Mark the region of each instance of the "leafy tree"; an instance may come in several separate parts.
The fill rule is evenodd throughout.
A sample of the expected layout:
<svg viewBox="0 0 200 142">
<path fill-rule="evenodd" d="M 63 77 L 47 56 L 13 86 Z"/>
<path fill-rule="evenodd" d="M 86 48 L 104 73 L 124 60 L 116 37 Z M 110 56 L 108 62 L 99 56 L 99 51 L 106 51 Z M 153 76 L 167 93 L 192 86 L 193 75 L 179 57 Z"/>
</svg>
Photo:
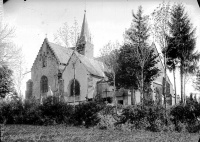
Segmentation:
<svg viewBox="0 0 200 142">
<path fill-rule="evenodd" d="M 116 76 L 117 78 L 118 85 L 132 90 L 135 89 L 139 89 L 141 96 L 141 102 L 143 105 L 144 93 L 145 91 L 153 80 L 158 76 L 159 70 L 155 65 L 157 62 L 157 55 L 155 55 L 154 50 L 149 46 L 147 42 L 149 35 L 149 30 L 147 26 L 148 18 L 147 16 L 143 16 L 143 11 L 141 5 L 138 10 L 137 14 L 133 14 L 133 21 L 130 28 L 126 31 L 125 36 L 125 43 L 120 50 L 119 59 L 118 61 L 119 65 L 119 70 Z"/>
<path fill-rule="evenodd" d="M 181 85 L 181 100 L 182 104 L 184 102 L 183 85 L 184 80 L 183 79 L 184 75 L 189 72 L 185 69 L 186 65 L 188 65 L 195 61 L 198 61 L 200 57 L 200 54 L 197 52 L 195 52 L 195 47 L 196 41 L 194 35 L 195 37 L 195 29 L 192 29 L 192 25 L 189 19 L 188 15 L 185 11 L 185 9 L 183 5 L 182 4 L 178 4 L 173 6 L 171 14 L 171 19 L 169 23 L 170 31 L 170 33 L 168 37 L 167 37 L 170 44 L 167 49 L 166 49 L 169 54 L 167 55 L 173 59 L 175 58 L 178 59 L 180 65 Z"/>
<path fill-rule="evenodd" d="M 12 77 L 12 72 L 13 74 L 12 70 L 11 70 L 6 66 L 1 66 L 0 69 L 0 98 L 3 98 L 7 95 L 14 91 L 14 89 Z"/>
</svg>

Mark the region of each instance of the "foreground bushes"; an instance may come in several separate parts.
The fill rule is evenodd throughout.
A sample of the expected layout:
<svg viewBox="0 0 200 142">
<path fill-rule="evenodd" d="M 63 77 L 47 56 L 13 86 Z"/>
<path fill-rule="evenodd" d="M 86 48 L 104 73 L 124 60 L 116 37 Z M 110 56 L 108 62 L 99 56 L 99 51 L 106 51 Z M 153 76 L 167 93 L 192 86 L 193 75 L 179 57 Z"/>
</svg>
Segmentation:
<svg viewBox="0 0 200 142">
<path fill-rule="evenodd" d="M 187 105 L 178 105 L 173 107 L 166 110 L 167 118 L 165 118 L 165 109 L 161 106 L 152 105 L 147 107 L 139 105 L 135 106 L 128 106 L 123 108 L 122 114 L 115 119 L 114 115 L 112 115 L 114 107 L 108 107 L 110 106 L 105 107 L 103 112 L 100 113 L 101 120 L 99 124 L 99 128 L 104 129 L 109 129 L 107 128 L 115 129 L 119 129 L 131 131 L 134 129 L 140 129 L 147 130 L 155 132 L 166 131 L 188 132 L 197 132 L 200 130 L 199 115 L 199 104 L 197 105 L 185 104 Z M 108 111 L 105 110 L 111 110 L 110 113 L 104 113 Z"/>
<path fill-rule="evenodd" d="M 129 106 L 123 109 L 121 123 L 124 124 L 131 124 L 131 129 L 146 129 L 152 131 L 160 131 L 161 128 L 164 123 L 164 109 L 160 106 L 142 107 L 144 106 L 139 105 L 137 106 Z"/>
<path fill-rule="evenodd" d="M 36 100 L 25 101 L 23 104 L 22 101 L 13 101 L 8 103 L 4 102 L 0 104 L 0 123 L 9 124 L 18 124 L 41 125 L 47 125 L 62 124 L 78 126 L 83 126 L 88 127 L 97 125 L 101 129 L 121 129 L 125 130 L 140 129 L 152 131 L 156 132 L 163 131 L 175 131 L 182 132 L 180 131 L 197 132 L 200 130 L 200 124 L 198 120 L 200 116 L 200 106 L 197 102 L 193 103 L 188 103 L 185 105 L 180 105 L 174 106 L 167 110 L 167 119 L 165 119 L 165 111 L 163 107 L 154 105 L 147 106 L 143 106 L 139 105 L 135 106 L 120 107 L 120 114 L 119 111 L 119 105 L 117 110 L 115 106 L 108 106 L 94 102 L 85 102 L 75 106 L 70 105 L 64 102 L 60 102 L 55 98 L 50 97 L 45 100 L 43 104 L 39 104 Z"/>
<path fill-rule="evenodd" d="M 0 110 L 0 123 L 9 124 L 21 124 L 42 125 L 51 125 L 55 124 L 78 125 L 83 125 L 87 127 L 95 125 L 99 122 L 98 112 L 103 108 L 101 106 L 93 102 L 89 102 L 80 104 L 75 106 L 75 107 L 64 102 L 59 102 L 56 97 L 49 97 L 42 103 L 44 104 L 40 104 L 35 100 L 25 101 L 23 104 L 22 101 L 15 101 L 7 103 L 5 102 L 1 103 Z"/>
</svg>

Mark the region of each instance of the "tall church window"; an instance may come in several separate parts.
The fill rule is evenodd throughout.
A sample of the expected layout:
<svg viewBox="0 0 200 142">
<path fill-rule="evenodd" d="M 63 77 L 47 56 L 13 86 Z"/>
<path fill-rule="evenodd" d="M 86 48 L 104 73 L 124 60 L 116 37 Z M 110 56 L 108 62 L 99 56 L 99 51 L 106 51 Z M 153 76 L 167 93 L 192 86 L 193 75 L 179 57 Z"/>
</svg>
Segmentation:
<svg viewBox="0 0 200 142">
<path fill-rule="evenodd" d="M 73 96 L 74 96 L 74 89 L 75 91 L 75 96 L 81 95 L 80 94 L 80 85 L 78 81 L 76 79 L 75 82 L 75 90 L 74 87 L 74 80 L 73 80 L 70 87 L 70 95 Z"/>
<path fill-rule="evenodd" d="M 40 84 L 41 88 L 40 86 L 41 89 L 41 92 L 44 93 L 48 92 L 48 78 L 46 76 L 42 76 L 41 79 Z"/>
</svg>

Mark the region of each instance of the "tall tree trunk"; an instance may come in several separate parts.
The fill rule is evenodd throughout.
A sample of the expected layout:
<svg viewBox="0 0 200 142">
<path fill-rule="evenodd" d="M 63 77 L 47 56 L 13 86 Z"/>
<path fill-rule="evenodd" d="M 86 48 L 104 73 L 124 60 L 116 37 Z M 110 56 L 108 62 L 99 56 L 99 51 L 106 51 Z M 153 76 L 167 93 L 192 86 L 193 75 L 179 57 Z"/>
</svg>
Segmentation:
<svg viewBox="0 0 200 142">
<path fill-rule="evenodd" d="M 133 104 L 136 105 L 136 92 L 134 88 L 133 91 Z"/>
<path fill-rule="evenodd" d="M 114 86 L 114 90 L 113 95 L 114 93 L 113 97 L 114 95 L 114 103 L 116 106 L 117 109 L 117 99 L 115 91 L 116 93 L 116 86 L 115 82 L 116 84 L 115 79 L 115 72 L 113 72 L 114 77 L 113 75 Z"/>
<path fill-rule="evenodd" d="M 183 94 L 184 98 L 183 99 L 185 105 L 185 99 L 186 101 L 185 94 L 185 89 L 186 81 L 186 77 L 183 73 Z"/>
<path fill-rule="evenodd" d="M 175 69 L 173 69 L 174 82 L 175 95 L 175 105 L 177 103 L 177 99 L 176 88 L 176 80 L 175 73 Z"/>
<path fill-rule="evenodd" d="M 181 83 L 180 81 L 181 85 L 181 103 L 183 103 L 183 64 L 181 62 L 180 71 L 180 75 Z"/>
<path fill-rule="evenodd" d="M 166 83 L 167 79 L 166 70 L 166 52 L 164 55 L 164 79 L 165 77 L 164 82 L 164 102 L 165 110 L 165 114 L 166 126 L 167 124 L 167 111 L 166 108 L 167 110 L 166 106 L 167 108 L 166 103 Z"/>
<path fill-rule="evenodd" d="M 144 104 L 144 77 L 143 70 L 144 70 L 142 66 L 141 80 L 141 90 L 140 88 L 141 92 L 141 103 L 143 107 Z"/>
</svg>

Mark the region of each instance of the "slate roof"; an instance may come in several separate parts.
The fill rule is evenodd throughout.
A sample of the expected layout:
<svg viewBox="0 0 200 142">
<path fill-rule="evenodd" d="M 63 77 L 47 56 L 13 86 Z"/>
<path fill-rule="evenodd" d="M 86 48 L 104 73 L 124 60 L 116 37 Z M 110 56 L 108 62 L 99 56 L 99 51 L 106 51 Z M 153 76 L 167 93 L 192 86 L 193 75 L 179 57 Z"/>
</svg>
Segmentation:
<svg viewBox="0 0 200 142">
<path fill-rule="evenodd" d="M 73 50 L 69 48 L 64 47 L 50 42 L 48 42 L 48 43 L 50 47 L 53 51 L 55 55 L 60 62 L 61 63 L 67 64 L 67 63 L 71 56 L 73 52 Z"/>
<path fill-rule="evenodd" d="M 86 16 L 86 10 L 84 14 L 84 19 L 83 20 L 81 32 L 79 40 L 79 43 L 84 43 L 88 41 L 91 42 L 91 39 L 89 30 L 87 21 Z"/>
<path fill-rule="evenodd" d="M 95 75 L 101 77 L 105 77 L 104 73 L 105 69 L 104 68 L 104 64 L 101 62 L 91 58 L 89 58 L 76 52 L 76 54 L 81 61 L 84 65 L 90 74 Z"/>
<path fill-rule="evenodd" d="M 86 57 L 87 56 L 82 55 L 77 52 L 75 52 L 76 55 L 80 60 L 86 68 L 89 73 L 96 76 L 101 77 L 105 77 L 104 72 L 104 67 L 103 63 L 94 59 Z M 70 49 L 72 48 L 67 48 L 50 42 L 49 43 L 47 39 L 47 42 L 50 47 L 53 51 L 56 57 L 59 61 L 60 63 L 67 64 L 69 60 L 72 55 L 74 50 Z"/>
</svg>

